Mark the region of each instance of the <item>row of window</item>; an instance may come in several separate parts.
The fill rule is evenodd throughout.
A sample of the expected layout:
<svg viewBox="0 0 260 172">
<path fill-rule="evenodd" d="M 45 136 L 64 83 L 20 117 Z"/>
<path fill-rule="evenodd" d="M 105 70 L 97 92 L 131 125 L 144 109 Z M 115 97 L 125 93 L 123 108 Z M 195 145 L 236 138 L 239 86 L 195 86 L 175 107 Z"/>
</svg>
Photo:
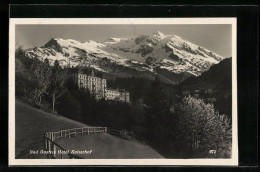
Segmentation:
<svg viewBox="0 0 260 172">
<path fill-rule="evenodd" d="M 97 83 L 92 83 L 92 84 L 89 82 L 85 81 L 84 83 L 84 81 L 82 82 L 81 80 L 80 84 L 89 85 L 94 85 L 101 86 L 101 84 Z M 105 85 L 102 86 L 105 87 Z"/>
<path fill-rule="evenodd" d="M 114 97 L 118 95 L 110 94 L 106 94 L 106 96 L 110 97 Z"/>
<path fill-rule="evenodd" d="M 99 90 L 100 90 L 102 89 L 98 86 L 94 87 L 96 86 L 89 87 L 86 85 L 82 85 L 79 87 L 84 88 L 88 88 L 92 90 L 94 89 Z"/>
<path fill-rule="evenodd" d="M 101 81 L 101 79 L 99 78 L 89 77 L 89 79 L 91 79 L 93 81 Z M 79 75 L 79 78 L 82 79 L 87 79 L 87 75 Z M 105 81 L 107 80 L 103 79 L 104 82 L 107 82 Z"/>
<path fill-rule="evenodd" d="M 119 92 L 113 91 L 111 91 L 107 90 L 107 93 L 110 93 L 119 94 Z"/>
<path fill-rule="evenodd" d="M 101 83 L 101 81 L 100 80 L 96 80 L 92 79 L 93 80 L 87 80 L 81 79 L 82 81 L 95 82 Z M 103 84 L 106 84 L 104 81 Z"/>
<path fill-rule="evenodd" d="M 119 98 L 117 99 L 122 100 L 126 101 L 127 99 L 127 97 L 123 97 L 115 96 L 109 94 L 105 95 L 108 97 L 106 98 L 114 98 L 112 99 Z"/>
</svg>

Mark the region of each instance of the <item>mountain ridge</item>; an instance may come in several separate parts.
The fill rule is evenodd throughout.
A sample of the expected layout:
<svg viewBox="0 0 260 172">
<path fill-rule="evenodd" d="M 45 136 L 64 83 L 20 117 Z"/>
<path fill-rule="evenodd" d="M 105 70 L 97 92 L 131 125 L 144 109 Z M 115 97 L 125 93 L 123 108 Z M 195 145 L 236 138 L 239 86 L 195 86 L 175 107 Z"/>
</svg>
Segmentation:
<svg viewBox="0 0 260 172">
<path fill-rule="evenodd" d="M 102 64 L 105 58 L 107 63 L 111 63 L 129 68 L 139 71 L 148 71 L 156 75 L 164 75 L 167 73 L 166 77 L 170 76 L 170 74 L 183 76 L 173 82 L 178 83 L 191 76 L 198 76 L 209 69 L 213 64 L 217 64 L 224 58 L 217 54 L 200 46 L 194 44 L 175 35 L 166 35 L 159 31 L 157 31 L 149 35 L 141 35 L 131 38 L 109 38 L 102 43 L 90 40 L 85 42 L 81 42 L 71 39 L 53 38 L 43 46 L 27 50 L 26 55 L 31 58 L 36 57 L 43 61 L 46 58 L 48 58 L 52 66 L 55 60 L 59 61 L 61 66 L 90 66 L 102 72 L 110 72 L 114 69 L 109 70 L 102 68 Z"/>
<path fill-rule="evenodd" d="M 232 89 L 232 57 L 225 59 L 219 63 L 215 65 L 211 66 L 209 70 L 205 72 L 201 75 L 197 77 L 191 77 L 182 82 L 180 85 L 184 90 L 186 89 L 190 90 L 191 89 L 195 89 L 197 88 L 206 90 L 208 89 L 222 91 L 231 91 Z"/>
</svg>

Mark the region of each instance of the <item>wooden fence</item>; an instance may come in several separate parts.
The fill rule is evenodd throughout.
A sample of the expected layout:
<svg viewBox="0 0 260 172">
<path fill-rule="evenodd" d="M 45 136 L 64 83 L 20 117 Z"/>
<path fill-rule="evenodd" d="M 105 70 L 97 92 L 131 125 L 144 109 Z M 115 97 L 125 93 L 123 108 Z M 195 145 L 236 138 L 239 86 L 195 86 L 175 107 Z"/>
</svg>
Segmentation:
<svg viewBox="0 0 260 172">
<path fill-rule="evenodd" d="M 107 129 L 107 132 L 111 134 L 120 136 L 122 133 L 122 131 L 120 130 L 111 129 Z"/>
<path fill-rule="evenodd" d="M 143 139 L 136 136 L 135 136 L 133 132 L 130 132 L 125 130 L 121 130 L 109 129 L 106 127 L 85 127 L 81 128 L 76 128 L 54 132 L 48 132 L 44 134 L 44 147 L 49 153 L 47 157 L 47 158 L 58 159 L 81 159 L 83 158 L 74 154 L 70 154 L 67 150 L 55 142 L 56 141 L 62 138 L 69 138 L 74 137 L 78 135 L 100 133 L 108 133 L 114 135 L 116 135 L 124 139 L 131 140 L 138 140 L 139 142 L 147 144 L 148 142 Z"/>
<path fill-rule="evenodd" d="M 62 153 L 64 152 L 68 151 L 67 150 L 55 142 L 56 141 L 59 139 L 64 138 L 68 138 L 79 135 L 83 135 L 84 133 L 90 135 L 88 134 L 101 133 L 106 133 L 108 129 L 106 128 L 108 127 L 85 127 L 81 128 L 76 128 L 54 132 L 48 132 L 44 134 L 44 147 L 48 152 L 47 157 L 50 158 L 59 158 L 63 159 L 64 158 L 76 159 L 82 158 L 78 156 L 73 154 L 73 155 L 68 152 L 69 153 Z"/>
<path fill-rule="evenodd" d="M 151 144 L 151 143 L 144 139 L 145 138 L 139 137 L 132 132 L 130 131 L 124 130 L 108 129 L 107 128 L 107 133 L 111 133 L 110 134 L 118 136 L 124 139 L 131 140 L 136 140 L 141 143 L 146 144 Z"/>
</svg>

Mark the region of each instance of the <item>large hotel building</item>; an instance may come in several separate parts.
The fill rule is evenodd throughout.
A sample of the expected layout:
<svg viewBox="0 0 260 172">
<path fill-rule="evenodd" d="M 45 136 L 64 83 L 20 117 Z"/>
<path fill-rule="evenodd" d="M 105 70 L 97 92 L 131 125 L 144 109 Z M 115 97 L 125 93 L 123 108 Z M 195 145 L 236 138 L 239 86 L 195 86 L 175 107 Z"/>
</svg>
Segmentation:
<svg viewBox="0 0 260 172">
<path fill-rule="evenodd" d="M 88 73 L 83 72 L 83 70 L 79 70 L 74 76 L 75 81 L 77 84 L 79 88 L 88 89 L 92 95 L 94 95 L 97 100 L 103 98 L 106 100 L 112 100 L 129 103 L 130 101 L 130 97 L 129 92 L 128 92 L 124 90 L 111 89 L 107 88 L 107 83 L 105 78 L 95 76 L 94 72 L 92 71 L 90 74 Z"/>
</svg>

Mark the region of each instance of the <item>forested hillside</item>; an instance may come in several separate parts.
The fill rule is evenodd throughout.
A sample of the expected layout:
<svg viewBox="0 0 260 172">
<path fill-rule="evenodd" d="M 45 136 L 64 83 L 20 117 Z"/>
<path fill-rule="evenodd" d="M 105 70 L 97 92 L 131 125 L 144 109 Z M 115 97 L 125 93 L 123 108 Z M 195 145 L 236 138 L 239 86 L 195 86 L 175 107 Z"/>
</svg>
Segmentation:
<svg viewBox="0 0 260 172">
<path fill-rule="evenodd" d="M 111 128 L 122 130 L 132 131 L 136 137 L 142 138 L 161 154 L 168 158 L 203 158 L 211 156 L 208 152 L 213 149 L 216 150 L 215 158 L 225 158 L 230 157 L 231 143 L 231 127 L 230 119 L 224 114 L 218 112 L 212 104 L 205 103 L 203 99 L 186 96 L 180 97 L 181 89 L 172 85 L 164 83 L 159 77 L 151 79 L 136 77 L 112 77 L 107 79 L 108 87 L 125 89 L 130 92 L 130 97 L 131 103 L 123 103 L 115 101 L 96 100 L 87 90 L 81 90 L 73 81 L 70 74 L 72 70 L 77 70 L 77 68 L 71 69 L 72 68 L 61 67 L 58 61 L 54 61 L 54 65 L 50 65 L 49 61 L 46 58 L 43 62 L 36 58 L 28 58 L 20 47 L 16 52 L 16 98 L 25 100 L 36 107 L 44 110 L 76 120 L 89 125 L 105 126 Z"/>
<path fill-rule="evenodd" d="M 212 66 L 208 71 L 204 72 L 201 76 L 195 77 L 191 77 L 186 80 L 180 84 L 179 88 L 183 91 L 188 90 L 193 93 L 196 89 L 200 91 L 198 94 L 200 98 L 205 98 L 203 99 L 211 98 L 211 100 L 215 100 L 213 103 L 216 109 L 221 113 L 227 114 L 231 119 L 232 117 L 232 58 L 227 58 L 222 61 L 218 64 Z M 207 92 L 208 90 L 208 93 L 204 93 Z"/>
</svg>

